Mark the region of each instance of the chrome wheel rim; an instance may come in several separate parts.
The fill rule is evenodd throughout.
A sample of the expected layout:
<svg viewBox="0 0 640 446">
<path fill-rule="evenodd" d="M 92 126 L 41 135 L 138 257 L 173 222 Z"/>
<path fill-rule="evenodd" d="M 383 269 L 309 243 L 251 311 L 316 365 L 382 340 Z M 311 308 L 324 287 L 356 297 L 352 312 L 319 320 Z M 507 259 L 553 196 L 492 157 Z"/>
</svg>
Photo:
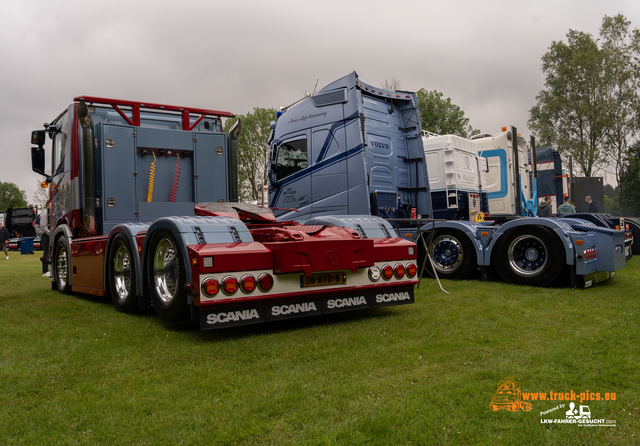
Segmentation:
<svg viewBox="0 0 640 446">
<path fill-rule="evenodd" d="M 548 251 L 543 241 L 538 237 L 531 235 L 521 235 L 513 240 L 509 246 L 508 253 L 508 259 L 511 266 L 514 270 L 523 275 L 535 275 L 545 266 L 548 260 Z"/>
<path fill-rule="evenodd" d="M 128 251 L 125 246 L 119 246 L 114 257 L 114 277 L 116 297 L 121 302 L 126 300 L 130 293 L 131 289 L 132 270 L 131 269 L 131 259 Z"/>
<path fill-rule="evenodd" d="M 441 272 L 448 272 L 455 271 L 461 264 L 464 258 L 464 253 L 462 245 L 459 240 L 449 235 L 441 235 L 435 239 L 432 246 L 431 253 L 436 269 Z"/>
<path fill-rule="evenodd" d="M 63 242 L 62 244 L 61 242 L 56 261 L 57 281 L 63 289 L 67 285 L 68 269 L 68 258 L 66 248 Z"/>
<path fill-rule="evenodd" d="M 175 298 L 177 291 L 177 285 L 179 273 L 178 268 L 179 268 L 176 254 L 176 250 L 172 242 L 168 238 L 163 238 L 157 243 L 154 254 L 154 283 L 156 294 L 163 304 L 168 304 Z"/>
</svg>

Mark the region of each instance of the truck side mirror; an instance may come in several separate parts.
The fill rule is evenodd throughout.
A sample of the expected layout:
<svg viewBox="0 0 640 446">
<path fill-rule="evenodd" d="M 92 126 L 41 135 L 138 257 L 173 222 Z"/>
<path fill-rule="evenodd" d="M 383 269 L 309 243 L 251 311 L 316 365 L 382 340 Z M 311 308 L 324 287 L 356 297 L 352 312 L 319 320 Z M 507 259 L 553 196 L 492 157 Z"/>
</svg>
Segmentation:
<svg viewBox="0 0 640 446">
<path fill-rule="evenodd" d="M 45 152 L 43 146 L 33 147 L 32 146 L 31 151 L 32 170 L 37 173 L 43 175 L 47 176 L 44 171 L 45 167 Z"/>
<path fill-rule="evenodd" d="M 31 144 L 37 145 L 39 147 L 43 147 L 45 143 L 46 138 L 46 134 L 45 130 L 34 130 L 36 131 L 32 131 L 31 138 Z"/>
</svg>

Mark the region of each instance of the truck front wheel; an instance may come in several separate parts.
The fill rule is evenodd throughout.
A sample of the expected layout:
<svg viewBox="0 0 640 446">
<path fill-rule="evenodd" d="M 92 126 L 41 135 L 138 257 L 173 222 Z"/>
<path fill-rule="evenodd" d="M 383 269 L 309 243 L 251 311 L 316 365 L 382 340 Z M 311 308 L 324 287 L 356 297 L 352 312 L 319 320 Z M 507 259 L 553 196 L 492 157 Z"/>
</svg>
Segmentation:
<svg viewBox="0 0 640 446">
<path fill-rule="evenodd" d="M 492 258 L 497 270 L 504 280 L 516 284 L 535 286 L 548 286 L 557 278 L 563 267 L 565 254 L 559 239 L 552 231 L 544 227 L 532 227 L 528 226 L 511 229 L 501 236 L 496 245 L 492 254 Z"/>
<path fill-rule="evenodd" d="M 125 313 L 131 313 L 135 311 L 137 302 L 136 289 L 136 276 L 133 252 L 128 241 L 124 235 L 118 234 L 113 241 L 109 255 L 108 268 L 110 292 L 114 306 L 118 311 Z"/>
<path fill-rule="evenodd" d="M 65 236 L 60 236 L 57 240 L 54 248 L 54 252 L 52 268 L 54 278 L 54 282 L 58 290 L 59 291 L 65 294 L 71 294 L 70 273 L 70 257 L 69 244 Z"/>
<path fill-rule="evenodd" d="M 186 280 L 186 273 L 184 264 L 181 258 L 179 247 L 173 234 L 169 230 L 161 229 L 152 234 L 149 247 L 148 269 L 149 287 L 154 308 L 161 318 L 169 322 L 180 321 L 187 319 L 189 312 L 186 293 L 184 287 Z"/>
<path fill-rule="evenodd" d="M 473 271 L 477 270 L 476 254 L 472 244 L 468 237 L 460 231 L 455 229 L 447 230 L 439 229 L 434 232 L 432 241 L 429 245 L 429 253 L 433 261 L 438 277 L 448 279 L 463 279 L 468 277 Z M 428 271 L 434 272 L 428 258 L 426 264 Z M 418 246 L 420 252 L 423 243 L 419 243 Z"/>
</svg>

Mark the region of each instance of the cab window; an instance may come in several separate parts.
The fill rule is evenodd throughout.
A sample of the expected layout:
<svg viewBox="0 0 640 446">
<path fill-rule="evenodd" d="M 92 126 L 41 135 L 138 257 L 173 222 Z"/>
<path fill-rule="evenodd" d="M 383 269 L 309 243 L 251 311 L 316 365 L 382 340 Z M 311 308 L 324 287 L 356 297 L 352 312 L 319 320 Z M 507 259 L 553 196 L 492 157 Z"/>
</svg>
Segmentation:
<svg viewBox="0 0 640 446">
<path fill-rule="evenodd" d="M 69 124 L 68 113 L 66 113 L 59 118 L 56 124 L 58 128 L 58 132 L 53 135 L 53 147 L 52 156 L 53 176 L 69 170 L 70 166 L 65 167 L 66 161 L 65 163 L 68 136 L 69 132 Z"/>
<path fill-rule="evenodd" d="M 278 181 L 308 167 L 307 156 L 307 140 L 305 138 L 286 142 L 285 142 L 280 145 L 277 150 L 275 172 L 276 180 Z"/>
</svg>

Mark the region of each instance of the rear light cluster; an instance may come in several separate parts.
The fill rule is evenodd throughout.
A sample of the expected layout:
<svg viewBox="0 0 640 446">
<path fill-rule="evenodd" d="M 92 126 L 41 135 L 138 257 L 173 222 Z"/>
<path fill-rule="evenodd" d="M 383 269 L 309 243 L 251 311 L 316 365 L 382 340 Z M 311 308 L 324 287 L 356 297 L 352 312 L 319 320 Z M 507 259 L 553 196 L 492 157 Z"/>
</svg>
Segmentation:
<svg viewBox="0 0 640 446">
<path fill-rule="evenodd" d="M 368 274 L 371 281 L 374 282 L 378 281 L 381 277 L 385 280 L 389 280 L 394 277 L 397 279 L 401 279 L 406 276 L 412 279 L 417 273 L 417 268 L 415 264 L 411 263 L 405 265 L 398 263 L 393 266 L 386 264 L 381 267 L 375 265 L 369 268 Z"/>
<path fill-rule="evenodd" d="M 633 233 L 631 231 L 627 231 L 626 233 L 625 231 L 625 240 L 628 240 L 633 239 Z"/>
<path fill-rule="evenodd" d="M 274 281 L 272 276 L 267 273 L 263 273 L 257 279 L 251 274 L 245 274 L 238 280 L 234 275 L 227 275 L 220 281 L 214 277 L 207 277 L 202 283 L 201 289 L 203 294 L 208 297 L 213 297 L 217 295 L 219 291 L 228 296 L 234 295 L 239 289 L 245 294 L 250 294 L 257 288 L 264 292 L 270 291 L 273 287 Z"/>
<path fill-rule="evenodd" d="M 596 249 L 594 248 L 589 248 L 584 250 L 584 256 L 585 260 L 589 260 L 597 258 L 596 257 Z"/>
</svg>

